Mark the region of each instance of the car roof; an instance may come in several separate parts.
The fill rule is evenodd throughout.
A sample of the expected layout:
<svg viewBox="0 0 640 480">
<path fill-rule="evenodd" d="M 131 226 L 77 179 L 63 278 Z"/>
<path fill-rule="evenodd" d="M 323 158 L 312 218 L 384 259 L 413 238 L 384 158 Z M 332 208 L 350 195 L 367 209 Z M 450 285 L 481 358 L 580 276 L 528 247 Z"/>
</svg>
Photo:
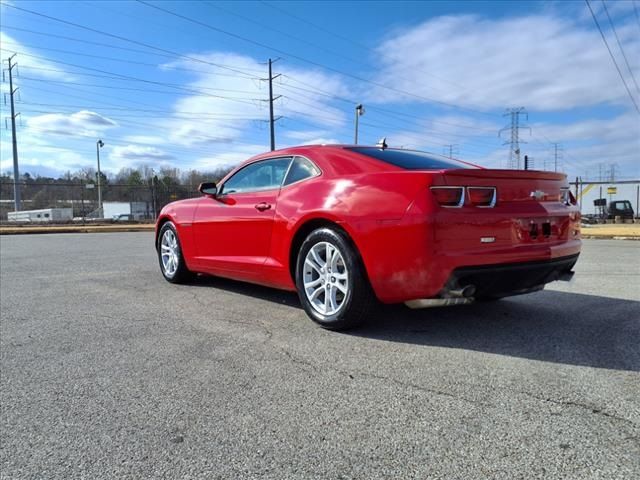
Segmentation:
<svg viewBox="0 0 640 480">
<path fill-rule="evenodd" d="M 314 144 L 293 146 L 266 152 L 256 155 L 248 160 L 255 160 L 268 157 L 282 155 L 302 154 L 305 151 L 312 151 L 322 149 L 348 150 L 354 148 L 381 148 L 377 145 L 357 144 L 339 144 Z M 442 160 L 451 160 L 451 158 L 443 155 L 431 152 L 413 149 L 406 149 L 395 147 L 386 147 L 385 150 L 399 150 L 409 152 L 417 152 L 429 155 Z M 453 160 L 459 161 L 465 163 L 469 163 L 459 159 L 454 158 Z"/>
</svg>

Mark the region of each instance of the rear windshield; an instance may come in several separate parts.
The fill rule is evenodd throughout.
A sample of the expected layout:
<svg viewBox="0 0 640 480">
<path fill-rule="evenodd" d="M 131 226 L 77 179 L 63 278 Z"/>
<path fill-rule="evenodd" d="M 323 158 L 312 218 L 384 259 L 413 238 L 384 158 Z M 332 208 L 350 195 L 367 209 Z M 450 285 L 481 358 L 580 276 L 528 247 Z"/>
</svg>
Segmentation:
<svg viewBox="0 0 640 480">
<path fill-rule="evenodd" d="M 381 149 L 373 147 L 350 147 L 349 150 L 378 159 L 390 164 L 409 170 L 434 170 L 455 168 L 460 169 L 473 167 L 464 163 L 436 156 L 436 155 L 418 151 L 394 149 Z"/>
</svg>

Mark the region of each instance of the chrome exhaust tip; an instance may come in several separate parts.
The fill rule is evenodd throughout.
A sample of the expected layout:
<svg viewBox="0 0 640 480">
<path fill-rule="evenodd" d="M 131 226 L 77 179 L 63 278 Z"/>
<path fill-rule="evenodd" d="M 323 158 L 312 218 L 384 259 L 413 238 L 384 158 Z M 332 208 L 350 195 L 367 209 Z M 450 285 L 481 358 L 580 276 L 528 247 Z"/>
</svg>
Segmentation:
<svg viewBox="0 0 640 480">
<path fill-rule="evenodd" d="M 573 271 L 567 271 L 560 273 L 557 279 L 559 281 L 563 281 L 570 282 L 572 281 L 575 274 L 575 272 Z"/>
<path fill-rule="evenodd" d="M 473 297 L 476 291 L 476 287 L 473 285 L 468 285 L 462 288 L 450 290 L 446 292 L 448 297 L 459 298 L 469 298 Z"/>
</svg>

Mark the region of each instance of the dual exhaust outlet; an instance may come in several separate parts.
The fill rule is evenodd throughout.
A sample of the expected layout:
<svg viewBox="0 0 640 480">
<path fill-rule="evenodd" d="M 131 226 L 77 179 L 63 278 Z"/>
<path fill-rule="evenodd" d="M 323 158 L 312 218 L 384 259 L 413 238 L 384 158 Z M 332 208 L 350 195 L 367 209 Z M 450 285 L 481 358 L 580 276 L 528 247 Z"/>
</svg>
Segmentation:
<svg viewBox="0 0 640 480">
<path fill-rule="evenodd" d="M 416 309 L 442 306 L 461 305 L 473 303 L 476 290 L 475 285 L 468 285 L 464 287 L 456 289 L 449 289 L 444 292 L 442 298 L 424 299 L 418 299 L 405 302 L 405 303 L 409 308 Z"/>
</svg>

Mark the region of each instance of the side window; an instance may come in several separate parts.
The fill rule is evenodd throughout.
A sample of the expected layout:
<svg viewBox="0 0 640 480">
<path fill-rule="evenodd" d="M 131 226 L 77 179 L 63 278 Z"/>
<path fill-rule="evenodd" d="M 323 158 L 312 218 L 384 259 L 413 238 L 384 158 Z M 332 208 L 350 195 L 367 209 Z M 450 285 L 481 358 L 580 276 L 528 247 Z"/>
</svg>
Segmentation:
<svg viewBox="0 0 640 480">
<path fill-rule="evenodd" d="M 291 157 L 285 157 L 276 159 L 260 161 L 249 165 L 236 173 L 223 184 L 222 194 L 251 192 L 264 190 L 268 190 L 280 188 L 291 159 Z"/>
<path fill-rule="evenodd" d="M 313 163 L 305 158 L 299 157 L 295 157 L 290 169 L 285 180 L 284 185 L 288 185 L 295 182 L 319 175 L 320 171 Z"/>
</svg>

